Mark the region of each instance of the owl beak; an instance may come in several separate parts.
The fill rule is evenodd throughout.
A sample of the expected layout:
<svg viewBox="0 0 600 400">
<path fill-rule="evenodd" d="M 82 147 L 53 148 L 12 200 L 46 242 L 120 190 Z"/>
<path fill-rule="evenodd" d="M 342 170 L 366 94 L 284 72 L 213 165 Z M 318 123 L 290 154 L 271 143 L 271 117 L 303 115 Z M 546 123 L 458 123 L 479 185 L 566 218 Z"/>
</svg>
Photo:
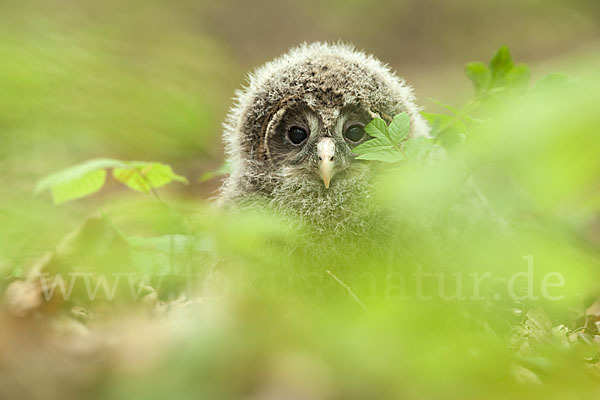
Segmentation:
<svg viewBox="0 0 600 400">
<path fill-rule="evenodd" d="M 319 174 L 323 180 L 325 187 L 329 189 L 330 181 L 334 174 L 335 160 L 334 161 L 335 151 L 335 141 L 331 138 L 327 137 L 320 140 L 317 145 L 318 165 Z"/>
</svg>

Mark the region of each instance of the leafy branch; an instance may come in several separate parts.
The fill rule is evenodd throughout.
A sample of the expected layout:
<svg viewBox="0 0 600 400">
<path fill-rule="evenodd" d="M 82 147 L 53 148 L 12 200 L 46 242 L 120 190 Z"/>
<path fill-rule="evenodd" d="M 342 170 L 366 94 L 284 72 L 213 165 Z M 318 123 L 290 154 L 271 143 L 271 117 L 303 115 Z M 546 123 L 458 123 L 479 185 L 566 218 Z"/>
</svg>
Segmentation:
<svg viewBox="0 0 600 400">
<path fill-rule="evenodd" d="M 431 149 L 433 145 L 428 138 L 422 137 L 408 139 L 408 135 L 410 130 L 410 119 L 406 113 L 399 113 L 388 126 L 383 119 L 377 118 L 373 119 L 370 123 L 365 126 L 365 130 L 373 139 L 367 141 L 355 147 L 352 152 L 359 154 L 356 158 L 362 160 L 371 160 L 392 163 L 407 160 L 422 159 Z"/>
<path fill-rule="evenodd" d="M 381 161 L 391 163 L 413 158 L 417 158 L 429 153 L 434 145 L 440 145 L 448 149 L 467 140 L 475 124 L 479 124 L 486 121 L 472 115 L 479 112 L 482 106 L 492 104 L 506 96 L 525 93 L 531 76 L 529 67 L 524 64 L 515 65 L 507 47 L 502 47 L 497 51 L 488 64 L 477 62 L 470 63 L 465 66 L 465 74 L 473 84 L 475 93 L 474 97 L 461 107 L 457 108 L 432 99 L 428 100 L 449 111 L 449 114 L 437 113 L 421 113 L 432 128 L 431 139 L 421 137 L 407 140 L 410 124 L 409 117 L 404 113 L 398 114 L 388 126 L 383 120 L 376 118 L 365 127 L 366 132 L 373 138 L 356 147 L 353 151 L 358 154 L 357 159 Z M 569 82 L 568 78 L 557 74 L 541 79 L 534 88 L 535 90 L 559 83 Z"/>
<path fill-rule="evenodd" d="M 58 204 L 88 196 L 97 192 L 105 185 L 108 172 L 110 169 L 114 178 L 133 190 L 144 193 L 153 193 L 158 199 L 158 195 L 155 190 L 172 182 L 188 183 L 186 178 L 175 173 L 170 165 L 156 162 L 124 161 L 110 159 L 94 159 L 48 176 L 39 181 L 35 188 L 35 194 L 49 189 L 53 195 L 54 203 Z"/>
<path fill-rule="evenodd" d="M 450 147 L 455 144 L 463 142 L 468 138 L 474 123 L 479 123 L 483 121 L 471 115 L 483 105 L 507 95 L 521 93 L 525 91 L 530 80 L 531 75 L 529 67 L 523 64 L 515 65 L 507 47 L 502 47 L 496 53 L 488 64 L 477 62 L 470 63 L 465 66 L 465 74 L 471 81 L 474 87 L 475 95 L 471 100 L 458 109 L 430 99 L 434 103 L 450 111 L 451 115 L 435 113 L 422 113 L 423 117 L 428 121 L 432 128 L 432 135 L 436 142 L 446 147 Z"/>
</svg>

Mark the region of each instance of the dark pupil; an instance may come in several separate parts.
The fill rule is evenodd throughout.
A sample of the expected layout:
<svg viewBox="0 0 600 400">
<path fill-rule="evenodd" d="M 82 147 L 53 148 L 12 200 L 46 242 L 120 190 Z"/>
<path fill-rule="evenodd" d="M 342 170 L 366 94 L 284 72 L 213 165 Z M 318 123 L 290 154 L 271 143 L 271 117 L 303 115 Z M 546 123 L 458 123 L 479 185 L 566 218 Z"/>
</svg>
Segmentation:
<svg viewBox="0 0 600 400">
<path fill-rule="evenodd" d="M 353 142 L 357 142 L 361 140 L 362 139 L 364 135 L 364 131 L 363 127 L 358 125 L 355 125 L 350 127 L 346 130 L 346 135 L 345 133 L 346 138 Z"/>
<path fill-rule="evenodd" d="M 288 135 L 291 142 L 296 145 L 301 143 L 308 137 L 307 133 L 304 129 L 296 127 L 292 127 L 294 128 L 291 128 Z"/>
</svg>

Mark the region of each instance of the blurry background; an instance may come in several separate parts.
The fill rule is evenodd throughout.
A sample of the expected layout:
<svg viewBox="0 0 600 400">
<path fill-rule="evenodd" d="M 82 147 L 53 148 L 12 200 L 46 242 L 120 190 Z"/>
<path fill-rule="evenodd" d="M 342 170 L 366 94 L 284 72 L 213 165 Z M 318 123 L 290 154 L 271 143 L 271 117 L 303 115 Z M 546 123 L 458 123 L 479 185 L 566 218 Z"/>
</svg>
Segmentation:
<svg viewBox="0 0 600 400">
<path fill-rule="evenodd" d="M 557 70 L 556 63 L 600 50 L 600 3 L 594 0 L 514 0 L 494 1 L 464 0 L 456 1 L 416 0 L 388 1 L 339 0 L 327 2 L 313 0 L 201 1 L 112 0 L 94 1 L 49 0 L 41 1 L 1 0 L 0 7 L 0 174 L 5 179 L 16 174 L 28 178 L 93 157 L 152 160 L 170 162 L 192 180 L 204 169 L 218 166 L 222 159 L 220 127 L 235 89 L 240 87 L 248 71 L 304 41 L 343 40 L 376 55 L 414 85 L 422 107 L 433 108 L 427 97 L 454 104 L 471 95 L 470 83 L 463 77 L 462 64 L 477 60 L 487 61 L 498 47 L 505 44 L 511 48 L 517 61 L 529 63 L 535 75 Z M 203 191 L 201 185 L 191 185 L 192 190 Z"/>
<path fill-rule="evenodd" d="M 393 1 L 338 0 L 327 2 L 314 0 L 200 1 L 116 0 L 90 1 L 50 0 L 44 1 L 0 0 L 0 179 L 3 195 L 0 204 L 3 234 L 20 245 L 3 250 L 4 257 L 14 260 L 26 254 L 31 228 L 60 237 L 55 227 L 90 211 L 97 197 L 54 208 L 47 193 L 37 198 L 30 196 L 36 181 L 43 175 L 95 157 L 167 162 L 191 181 L 191 186 L 172 185 L 174 190 L 183 190 L 193 199 L 209 197 L 219 185 L 218 179 L 199 184 L 197 176 L 222 164 L 221 125 L 235 91 L 245 80 L 246 72 L 304 41 L 326 40 L 350 42 L 382 59 L 414 86 L 421 105 L 428 110 L 437 108 L 427 97 L 458 105 L 471 96 L 471 85 L 463 76 L 463 64 L 475 60 L 487 61 L 500 45 L 509 45 L 517 62 L 530 63 L 535 78 L 549 72 L 585 74 L 586 60 L 600 54 L 600 3 L 595 0 L 549 0 L 457 1 L 415 0 Z M 20 214 L 13 205 L 22 205 Z"/>
</svg>

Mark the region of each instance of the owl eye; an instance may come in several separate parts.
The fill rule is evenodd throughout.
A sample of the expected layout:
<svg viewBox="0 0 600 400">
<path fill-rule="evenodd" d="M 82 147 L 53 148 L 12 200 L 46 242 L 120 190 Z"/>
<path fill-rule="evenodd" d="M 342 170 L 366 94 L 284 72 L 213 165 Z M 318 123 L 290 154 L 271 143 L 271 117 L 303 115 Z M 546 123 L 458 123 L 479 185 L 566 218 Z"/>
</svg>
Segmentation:
<svg viewBox="0 0 600 400">
<path fill-rule="evenodd" d="M 304 142 L 307 138 L 308 134 L 306 130 L 300 127 L 294 126 L 289 129 L 288 133 L 288 137 L 291 143 L 295 145 L 299 145 Z"/>
<path fill-rule="evenodd" d="M 364 127 L 361 125 L 357 124 L 349 126 L 344 133 L 344 137 L 348 140 L 355 143 L 359 142 L 365 135 Z"/>
</svg>

